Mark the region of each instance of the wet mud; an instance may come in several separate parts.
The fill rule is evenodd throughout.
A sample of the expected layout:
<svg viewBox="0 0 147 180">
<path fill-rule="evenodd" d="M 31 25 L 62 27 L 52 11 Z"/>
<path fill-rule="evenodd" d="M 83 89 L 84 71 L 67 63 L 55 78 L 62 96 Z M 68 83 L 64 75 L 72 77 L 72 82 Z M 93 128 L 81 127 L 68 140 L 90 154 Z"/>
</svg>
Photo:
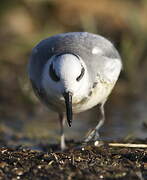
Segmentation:
<svg viewBox="0 0 147 180">
<path fill-rule="evenodd" d="M 34 150 L 29 147 L 17 146 L 10 147 L 7 142 L 2 142 L 1 138 L 1 144 L 5 144 L 5 146 L 1 146 L 0 151 L 0 179 L 9 180 L 10 179 L 15 180 L 19 179 L 24 180 L 48 180 L 52 179 L 57 180 L 62 180 L 66 179 L 71 180 L 81 180 L 85 179 L 90 180 L 97 180 L 101 179 L 112 180 L 143 180 L 147 179 L 147 148 L 139 148 L 117 147 L 110 147 L 108 143 L 103 143 L 101 146 L 97 147 L 92 144 L 80 147 L 80 143 L 71 142 L 73 141 L 68 142 L 68 148 L 65 152 L 60 151 L 59 145 L 48 145 L 39 144 L 41 150 Z M 135 142 L 144 144 L 147 143 L 147 140 L 136 140 Z"/>
</svg>

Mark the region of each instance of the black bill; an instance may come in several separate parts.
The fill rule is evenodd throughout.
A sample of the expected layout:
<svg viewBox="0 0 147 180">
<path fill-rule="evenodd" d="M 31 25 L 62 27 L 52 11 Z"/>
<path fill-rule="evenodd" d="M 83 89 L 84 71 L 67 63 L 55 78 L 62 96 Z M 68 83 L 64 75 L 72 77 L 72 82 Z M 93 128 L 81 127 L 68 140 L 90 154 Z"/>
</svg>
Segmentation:
<svg viewBox="0 0 147 180">
<path fill-rule="evenodd" d="M 72 94 L 69 92 L 65 92 L 63 95 L 65 100 L 66 110 L 67 121 L 69 126 L 71 127 L 72 121 L 72 115 L 73 117 L 72 108 Z"/>
</svg>

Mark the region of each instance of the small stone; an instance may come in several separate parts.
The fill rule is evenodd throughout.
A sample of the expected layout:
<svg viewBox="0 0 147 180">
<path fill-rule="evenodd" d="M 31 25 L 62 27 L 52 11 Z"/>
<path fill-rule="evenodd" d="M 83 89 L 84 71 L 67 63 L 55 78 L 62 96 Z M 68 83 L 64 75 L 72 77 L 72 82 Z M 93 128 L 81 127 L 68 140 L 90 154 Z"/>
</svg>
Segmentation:
<svg viewBox="0 0 147 180">
<path fill-rule="evenodd" d="M 39 170 L 40 169 L 43 167 L 40 165 L 37 166 Z"/>
<path fill-rule="evenodd" d="M 22 168 L 15 168 L 14 171 L 17 176 L 20 176 L 24 174 L 24 172 Z"/>
<path fill-rule="evenodd" d="M 147 171 L 147 163 L 144 163 L 144 169 L 146 169 Z"/>
<path fill-rule="evenodd" d="M 99 147 L 103 145 L 103 142 L 101 141 L 95 141 L 94 144 L 94 146 Z"/>
<path fill-rule="evenodd" d="M 99 144 L 99 141 L 95 141 L 94 144 L 96 146 L 100 145 Z"/>
<path fill-rule="evenodd" d="M 5 162 L 1 162 L 0 164 L 0 168 L 4 168 L 9 165 Z"/>
<path fill-rule="evenodd" d="M 0 152 L 3 154 L 8 151 L 6 150 L 8 149 L 4 149 Z"/>
<path fill-rule="evenodd" d="M 102 179 L 105 177 L 102 175 L 100 175 L 99 178 Z"/>
<path fill-rule="evenodd" d="M 84 151 L 85 149 L 83 146 L 81 150 Z"/>
</svg>

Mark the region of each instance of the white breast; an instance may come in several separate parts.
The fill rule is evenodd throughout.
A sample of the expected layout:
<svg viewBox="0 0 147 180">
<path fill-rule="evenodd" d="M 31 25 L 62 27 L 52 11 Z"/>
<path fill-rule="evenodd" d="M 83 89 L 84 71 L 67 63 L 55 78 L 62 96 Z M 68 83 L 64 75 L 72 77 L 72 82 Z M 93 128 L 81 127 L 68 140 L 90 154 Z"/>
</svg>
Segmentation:
<svg viewBox="0 0 147 180">
<path fill-rule="evenodd" d="M 82 101 L 77 104 L 73 104 L 73 112 L 76 113 L 77 113 L 90 109 L 100 103 L 104 102 L 107 98 L 111 92 L 115 84 L 116 83 L 110 83 L 102 82 L 98 84 L 92 91 L 90 96 L 86 98 Z"/>
</svg>

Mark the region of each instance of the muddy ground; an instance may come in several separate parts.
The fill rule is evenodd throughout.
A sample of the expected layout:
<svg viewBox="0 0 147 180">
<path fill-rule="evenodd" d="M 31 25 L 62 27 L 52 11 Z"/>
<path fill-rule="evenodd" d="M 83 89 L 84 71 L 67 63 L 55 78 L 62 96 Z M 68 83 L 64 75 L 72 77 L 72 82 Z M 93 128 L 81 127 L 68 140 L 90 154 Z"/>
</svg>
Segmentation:
<svg viewBox="0 0 147 180">
<path fill-rule="evenodd" d="M 79 147 L 79 143 L 68 142 L 69 149 L 62 153 L 59 149 L 59 145 L 48 145 L 38 144 L 41 150 L 34 150 L 29 147 L 18 146 L 11 146 L 1 136 L 0 143 L 1 146 L 0 151 L 0 180 L 8 180 L 10 179 L 15 180 L 19 179 L 24 180 L 48 180 L 52 179 L 57 180 L 85 180 L 83 179 L 92 180 L 97 180 L 101 179 L 112 180 L 143 180 L 147 179 L 147 149 L 143 148 L 114 147 L 109 147 L 108 143 L 104 143 L 99 148 L 91 144 L 84 147 L 83 148 Z M 147 140 L 136 140 L 135 143 L 147 143 Z"/>
</svg>

